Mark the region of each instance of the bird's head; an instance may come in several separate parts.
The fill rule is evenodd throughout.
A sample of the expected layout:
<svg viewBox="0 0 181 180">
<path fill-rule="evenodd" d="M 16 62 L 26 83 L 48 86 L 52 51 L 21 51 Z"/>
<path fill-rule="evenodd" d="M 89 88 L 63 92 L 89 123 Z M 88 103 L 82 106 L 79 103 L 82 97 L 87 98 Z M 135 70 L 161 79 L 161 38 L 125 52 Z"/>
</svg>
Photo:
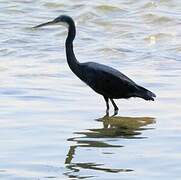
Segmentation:
<svg viewBox="0 0 181 180">
<path fill-rule="evenodd" d="M 70 16 L 65 15 L 61 15 L 59 16 L 53 20 L 45 23 L 40 24 L 32 28 L 37 28 L 49 25 L 54 25 L 59 24 L 63 25 L 67 27 L 67 26 L 74 25 L 74 21 L 73 20 Z"/>
</svg>

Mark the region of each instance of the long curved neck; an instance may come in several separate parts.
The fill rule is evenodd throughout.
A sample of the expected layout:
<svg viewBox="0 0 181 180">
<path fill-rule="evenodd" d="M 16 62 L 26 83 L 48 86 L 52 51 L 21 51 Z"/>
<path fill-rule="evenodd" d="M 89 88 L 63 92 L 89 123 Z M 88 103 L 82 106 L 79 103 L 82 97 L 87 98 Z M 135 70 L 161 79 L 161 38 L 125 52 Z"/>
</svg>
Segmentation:
<svg viewBox="0 0 181 180">
<path fill-rule="evenodd" d="M 73 41 L 74 39 L 76 34 L 76 30 L 75 25 L 73 21 L 71 21 L 67 24 L 69 25 L 68 28 L 68 35 L 66 41 L 66 55 L 68 64 L 71 70 L 72 70 L 78 77 L 80 73 L 80 64 L 77 60 L 74 53 L 73 48 Z"/>
</svg>

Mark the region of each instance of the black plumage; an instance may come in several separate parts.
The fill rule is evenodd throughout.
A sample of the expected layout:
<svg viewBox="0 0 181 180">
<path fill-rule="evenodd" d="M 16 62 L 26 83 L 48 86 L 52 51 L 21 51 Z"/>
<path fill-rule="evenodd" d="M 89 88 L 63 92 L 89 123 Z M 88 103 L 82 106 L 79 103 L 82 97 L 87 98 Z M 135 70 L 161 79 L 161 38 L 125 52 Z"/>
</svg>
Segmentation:
<svg viewBox="0 0 181 180">
<path fill-rule="evenodd" d="M 73 49 L 73 41 L 75 37 L 76 33 L 76 30 L 74 22 L 72 18 L 63 14 L 52 21 L 35 26 L 34 28 L 38 28 L 46 25 L 50 25 L 60 23 L 64 23 L 69 26 L 68 27 L 68 34 L 65 45 L 66 45 L 66 55 L 68 64 L 71 70 L 84 82 L 94 90 L 94 91 L 103 96 L 106 102 L 107 109 L 106 110 L 107 115 L 109 112 L 109 99 L 110 99 L 114 107 L 114 113 L 117 114 L 118 112 L 118 108 L 115 103 L 113 99 L 129 98 L 134 97 L 138 97 L 147 100 L 151 100 L 153 101 L 156 96 L 155 94 L 148 90 L 138 85 L 133 81 L 129 78 L 117 70 L 108 66 L 93 62 L 80 63 L 76 58 Z"/>
</svg>

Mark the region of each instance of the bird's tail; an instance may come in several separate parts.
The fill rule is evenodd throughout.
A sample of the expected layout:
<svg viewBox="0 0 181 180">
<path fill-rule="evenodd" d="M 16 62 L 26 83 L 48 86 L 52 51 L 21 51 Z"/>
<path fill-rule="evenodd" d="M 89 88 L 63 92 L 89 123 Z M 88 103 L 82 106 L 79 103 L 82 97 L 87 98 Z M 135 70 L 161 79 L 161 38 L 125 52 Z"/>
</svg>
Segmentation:
<svg viewBox="0 0 181 180">
<path fill-rule="evenodd" d="M 154 99 L 156 96 L 154 93 L 148 90 L 147 89 L 140 86 L 138 86 L 139 92 L 137 93 L 138 97 L 140 97 L 146 100 L 149 100 L 154 101 Z"/>
</svg>

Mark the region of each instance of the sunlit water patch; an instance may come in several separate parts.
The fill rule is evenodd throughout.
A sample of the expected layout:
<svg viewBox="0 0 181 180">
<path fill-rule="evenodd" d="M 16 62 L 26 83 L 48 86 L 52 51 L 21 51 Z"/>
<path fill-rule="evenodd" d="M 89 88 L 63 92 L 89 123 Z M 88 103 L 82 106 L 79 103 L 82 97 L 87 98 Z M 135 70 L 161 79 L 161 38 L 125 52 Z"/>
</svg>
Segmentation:
<svg viewBox="0 0 181 180">
<path fill-rule="evenodd" d="M 181 96 L 180 92 L 181 86 L 181 35 L 180 31 L 181 9 L 180 0 L 168 1 L 142 1 L 125 0 L 101 1 L 61 1 L 55 0 L 35 1 L 31 0 L 25 1 L 10 1 L 0 0 L 0 23 L 1 27 L 0 38 L 0 80 L 1 84 L 0 95 L 0 179 L 30 180 L 41 179 L 129 179 L 169 179 L 180 180 L 181 162 L 180 149 L 181 123 L 180 118 Z M 141 85 L 155 92 L 157 97 L 155 102 L 147 102 L 140 99 L 120 100 L 116 101 L 120 107 L 119 115 L 115 117 L 102 117 L 105 113 L 105 103 L 102 97 L 96 94 L 82 83 L 70 70 L 65 59 L 65 49 L 64 45 L 67 32 L 65 27 L 58 26 L 36 30 L 30 27 L 51 20 L 61 14 L 67 14 L 73 17 L 77 24 L 77 36 L 74 43 L 75 54 L 81 62 L 92 61 L 103 63 L 116 68 L 124 73 Z"/>
</svg>

